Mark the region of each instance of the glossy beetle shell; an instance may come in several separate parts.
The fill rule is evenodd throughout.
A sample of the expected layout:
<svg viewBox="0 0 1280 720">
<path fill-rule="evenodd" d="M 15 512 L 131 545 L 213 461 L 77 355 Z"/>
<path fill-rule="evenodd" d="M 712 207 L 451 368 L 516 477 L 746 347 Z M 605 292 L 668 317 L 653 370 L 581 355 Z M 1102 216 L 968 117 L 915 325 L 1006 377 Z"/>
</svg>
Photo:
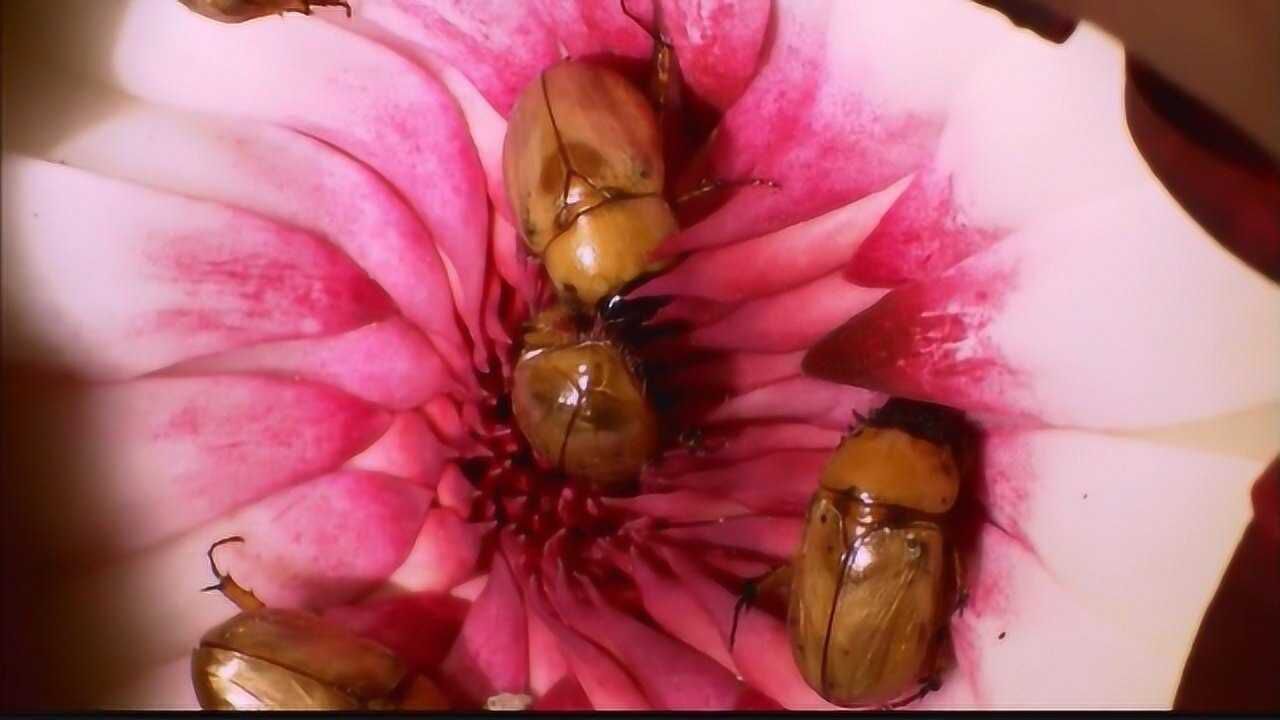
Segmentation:
<svg viewBox="0 0 1280 720">
<path fill-rule="evenodd" d="M 663 197 L 664 171 L 660 130 L 646 95 L 616 72 L 586 62 L 568 60 L 548 68 L 524 90 L 511 111 L 504 147 L 504 182 L 522 236 L 531 253 L 545 260 L 548 273 L 558 290 L 592 305 L 643 273 L 659 267 L 649 257 L 661 241 L 677 227 L 674 215 Z"/>
<path fill-rule="evenodd" d="M 411 675 L 390 651 L 374 642 L 359 637 L 315 615 L 298 610 L 263 608 L 240 613 L 208 631 L 192 654 L 192 680 L 199 703 L 203 709 L 240 710 L 258 709 L 275 710 L 291 709 L 332 710 L 395 708 L 440 709 L 446 707 L 438 692 L 426 679 Z"/>
<path fill-rule="evenodd" d="M 350 9 L 344 0 L 179 0 L 186 7 L 199 14 L 217 21 L 233 24 L 281 13 L 290 12 L 309 14 L 313 6 L 341 6 Z"/>
<path fill-rule="evenodd" d="M 809 507 L 798 554 L 792 566 L 788 621 L 795 661 L 807 683 L 830 702 L 844 706 L 885 705 L 920 687 L 936 671 L 940 658 L 938 652 L 955 595 L 951 547 L 940 519 L 954 504 L 960 479 L 949 449 L 894 429 L 866 427 L 846 439 L 831 458 Z"/>
<path fill-rule="evenodd" d="M 657 420 L 639 379 L 618 344 L 602 337 L 585 336 L 575 327 L 576 317 L 560 304 L 538 313 L 524 337 L 525 350 L 514 369 L 511 396 L 516 423 L 543 465 L 560 468 L 567 476 L 583 480 L 606 492 L 635 477 L 658 448 Z"/>
</svg>

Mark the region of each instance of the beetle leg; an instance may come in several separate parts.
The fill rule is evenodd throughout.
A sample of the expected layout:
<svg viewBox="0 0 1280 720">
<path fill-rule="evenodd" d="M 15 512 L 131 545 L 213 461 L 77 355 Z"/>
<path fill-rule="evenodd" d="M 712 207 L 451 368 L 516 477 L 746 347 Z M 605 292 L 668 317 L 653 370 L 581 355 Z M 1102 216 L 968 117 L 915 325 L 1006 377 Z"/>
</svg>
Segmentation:
<svg viewBox="0 0 1280 720">
<path fill-rule="evenodd" d="M 661 5 L 659 0 L 653 2 L 654 28 L 650 27 L 628 9 L 626 0 L 620 0 L 622 12 L 652 38 L 654 48 L 650 63 L 649 96 L 652 103 L 659 116 L 660 124 L 665 124 L 666 116 L 678 111 L 680 103 L 680 78 L 673 46 L 669 39 L 661 32 Z"/>
<path fill-rule="evenodd" d="M 766 596 L 780 594 L 789 587 L 791 576 L 791 564 L 785 564 L 761 575 L 745 581 L 740 595 L 735 605 L 729 640 L 729 648 L 732 652 L 736 639 L 736 635 L 740 614 L 749 609 L 754 602 L 762 595 Z"/>
<path fill-rule="evenodd" d="M 969 595 L 964 574 L 964 564 L 959 549 L 953 546 L 953 553 L 954 573 L 956 592 L 956 604 L 954 611 L 958 616 L 963 617 L 963 613 L 968 601 Z"/>
<path fill-rule="evenodd" d="M 916 702 L 920 700 L 930 693 L 939 690 L 942 685 L 940 677 L 936 674 L 929 677 L 915 693 L 908 697 L 903 699 L 885 704 L 879 709 L 884 710 L 888 710 L 897 709 Z"/>
<path fill-rule="evenodd" d="M 766 187 L 773 189 L 779 189 L 780 185 L 773 180 L 756 178 L 736 179 L 709 178 L 703 180 L 693 189 L 677 197 L 674 201 L 675 206 L 679 206 L 709 193 L 728 188 L 747 186 Z"/>
<path fill-rule="evenodd" d="M 340 7 L 344 8 L 347 18 L 352 18 L 352 8 L 347 0 L 301 0 L 301 7 L 296 7 L 288 8 L 283 12 L 296 12 L 305 15 L 312 15 L 312 6 L 333 7 Z"/>
<path fill-rule="evenodd" d="M 214 550 L 222 545 L 234 542 L 244 543 L 244 538 L 240 536 L 231 536 L 214 542 L 208 549 L 207 554 L 212 572 L 218 582 L 202 589 L 202 592 L 217 591 L 244 611 L 250 611 L 265 608 L 265 603 L 258 599 L 254 593 L 240 585 L 228 574 L 223 572 L 218 568 L 214 555 Z"/>
</svg>

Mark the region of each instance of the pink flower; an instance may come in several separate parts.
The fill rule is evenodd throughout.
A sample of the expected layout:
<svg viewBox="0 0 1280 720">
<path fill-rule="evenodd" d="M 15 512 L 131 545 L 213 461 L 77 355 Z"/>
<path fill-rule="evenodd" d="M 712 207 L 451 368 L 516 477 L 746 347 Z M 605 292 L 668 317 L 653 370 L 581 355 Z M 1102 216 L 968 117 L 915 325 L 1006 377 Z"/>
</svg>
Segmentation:
<svg viewBox="0 0 1280 720">
<path fill-rule="evenodd" d="M 712 449 L 706 458 L 671 449 L 636 497 L 587 503 L 591 523 L 550 503 L 533 511 L 550 539 L 522 540 L 472 469 L 505 431 L 485 416 L 534 292 L 537 268 L 521 265 L 500 178 L 504 116 L 523 86 L 563 54 L 647 57 L 649 38 L 609 1 L 363 0 L 354 9 L 221 26 L 171 2 L 41 3 L 60 32 L 5 128 L 4 302 L 39 342 L 36 361 L 76 376 L 77 420 L 63 440 L 85 454 L 82 475 L 65 477 L 56 524 L 101 559 L 66 585 L 57 626 L 87 641 L 75 650 L 94 675 L 85 702 L 128 707 L 193 707 L 187 654 L 205 629 L 234 611 L 222 598 L 196 592 L 210 580 L 202 554 L 213 540 L 238 533 L 249 541 L 221 557 L 234 576 L 271 605 L 313 608 L 386 644 L 454 694 L 477 704 L 499 692 L 532 694 L 539 708 L 823 708 L 795 669 L 780 620 L 749 613 L 732 652 L 726 643 L 737 587 L 721 578 L 753 575 L 791 554 L 816 473 L 851 417 L 897 394 L 965 409 L 988 430 L 978 496 L 987 518 L 970 551 L 972 603 L 951 623 L 958 665 L 924 707 L 1168 707 L 1201 616 L 1250 514 L 1249 488 L 1276 452 L 1280 299 L 1274 286 L 1222 249 L 1172 201 L 1135 150 L 1122 118 L 1122 50 L 1090 26 L 1055 47 L 971 3 L 664 1 L 664 20 L 692 89 L 722 116 L 706 157 L 712 176 L 773 178 L 781 189 L 745 189 L 668 243 L 687 260 L 637 292 L 676 298 L 662 316 L 693 323 L 668 360 Z M 803 353 L 841 325 L 845 386 L 801 374 Z"/>
</svg>

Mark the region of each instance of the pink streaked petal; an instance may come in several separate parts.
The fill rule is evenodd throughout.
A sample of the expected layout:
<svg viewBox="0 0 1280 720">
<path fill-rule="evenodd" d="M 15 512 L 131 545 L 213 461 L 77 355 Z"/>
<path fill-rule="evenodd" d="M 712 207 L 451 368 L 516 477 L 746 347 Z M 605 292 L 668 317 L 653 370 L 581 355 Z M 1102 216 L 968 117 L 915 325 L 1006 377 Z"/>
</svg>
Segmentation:
<svg viewBox="0 0 1280 720">
<path fill-rule="evenodd" d="M 771 13 L 772 0 L 662 0 L 660 7 L 660 24 L 658 28 L 670 41 L 678 60 L 684 83 L 697 98 L 721 111 L 728 108 L 745 90 L 757 68 Z"/>
<path fill-rule="evenodd" d="M 1044 216 L 1139 182 L 1156 183 L 1129 136 L 1123 108 L 1124 51 L 1112 38 L 1092 28 L 1082 27 L 1062 46 L 1021 34 L 1009 36 L 974 72 L 956 98 L 936 156 L 858 252 L 850 276 L 862 285 L 891 286 L 936 274 Z"/>
<path fill-rule="evenodd" d="M 803 351 L 788 353 L 736 353 L 718 354 L 675 371 L 676 381 L 678 385 L 740 393 L 782 380 L 800 375 Z"/>
<path fill-rule="evenodd" d="M 695 490 L 724 497 L 755 510 L 801 515 L 817 485 L 817 480 L 831 453 L 830 449 L 811 451 L 782 451 L 737 463 L 721 465 L 712 469 L 669 476 L 665 475 L 646 478 L 646 482 Z"/>
<path fill-rule="evenodd" d="M 820 342 L 806 359 L 806 370 L 820 376 L 909 397 L 933 400 L 964 409 L 1035 418 L 1057 425 L 1116 428 L 1170 424 L 1247 408 L 1280 396 L 1280 374 L 1274 373 L 1274 358 L 1280 355 L 1280 291 L 1208 239 L 1161 188 L 1143 185 L 1049 219 L 956 266 L 939 278 L 899 288 Z"/>
<path fill-rule="evenodd" d="M 595 709 L 582 686 L 575 677 L 565 676 L 543 694 L 539 695 L 531 709 L 535 711 L 591 711 Z"/>
<path fill-rule="evenodd" d="M 526 613 L 522 594 L 502 553 L 494 554 L 486 586 L 471 608 L 454 645 L 440 667 L 440 673 L 452 689 L 476 703 L 499 693 L 525 693 L 529 684 L 528 634 L 525 619 Z"/>
<path fill-rule="evenodd" d="M 218 594 L 197 592 L 213 580 L 205 553 L 213 542 L 232 535 L 242 535 L 247 542 L 218 549 L 218 565 L 272 606 L 318 609 L 348 601 L 382 583 L 408 551 L 428 500 L 428 491 L 397 479 L 370 473 L 341 471 L 277 493 L 164 545 L 152 547 L 80 579 L 61 599 L 78 609 L 66 615 L 67 631 L 82 637 L 101 638 L 104 646 L 95 650 L 106 663 L 132 669 L 190 653 L 192 638 L 237 612 L 236 607 Z M 144 629 L 136 627 L 139 606 L 146 608 Z"/>
<path fill-rule="evenodd" d="M 145 546 L 337 466 L 381 436 L 392 422 L 389 415 L 356 399 L 320 385 L 247 376 L 150 379 L 93 389 L 81 400 L 87 413 L 84 442 L 95 470 L 94 483 L 83 492 L 85 521 L 100 526 L 97 538 L 132 549 Z M 145 511 L 159 506 L 166 512 Z"/>
<path fill-rule="evenodd" d="M 792 659 L 792 654 L 785 623 L 758 610 L 741 615 L 732 653 L 735 664 L 748 684 L 789 709 L 835 709 L 821 698 L 805 683 Z M 688 591 L 694 595 L 720 631 L 724 644 L 728 643 L 737 596 L 708 577 L 687 554 L 673 549 L 663 549 L 662 554 Z"/>
<path fill-rule="evenodd" d="M 4 169 L 4 283 L 12 311 L 30 313 L 39 344 L 48 348 L 42 363 L 66 362 L 95 379 L 122 379 L 153 371 L 187 358 L 265 340 L 339 332 L 389 315 L 394 310 L 383 292 L 334 248 L 304 231 L 221 205 L 193 200 L 94 175 L 54 163 L 8 155 Z"/>
<path fill-rule="evenodd" d="M 668 492 L 647 493 L 625 498 L 600 498 L 603 505 L 633 513 L 640 517 L 660 519 L 676 523 L 708 521 L 747 514 L 750 509 L 718 494 L 681 490 Z"/>
<path fill-rule="evenodd" d="M 416 592 L 448 592 L 475 576 L 479 571 L 478 564 L 482 542 L 494 527 L 494 523 L 467 523 L 450 510 L 433 508 L 427 512 L 412 549 L 401 565 L 387 580 L 390 585 Z"/>
<path fill-rule="evenodd" d="M 500 217 L 495 217 L 493 221 L 493 250 L 496 270 L 505 282 L 514 288 L 524 302 L 530 304 L 536 299 L 541 278 L 538 273 L 539 267 L 527 258 L 521 241 L 512 225 Z"/>
<path fill-rule="evenodd" d="M 321 338 L 261 344 L 187 362 L 172 369 L 175 374 L 263 373 L 311 380 L 327 384 L 382 407 L 402 410 L 417 407 L 436 395 L 458 388 L 439 356 L 420 332 L 400 318 L 391 318 L 341 334 Z"/>
<path fill-rule="evenodd" d="M 456 304 L 476 340 L 480 340 L 479 311 L 485 267 L 488 212 L 485 177 L 466 122 L 449 91 L 426 71 L 389 49 L 330 24 L 295 15 L 278 21 L 229 26 L 207 21 L 176 3 L 132 2 L 121 21 L 110 67 L 111 79 L 130 92 L 153 101 L 280 124 L 314 136 L 350 154 L 390 181 L 419 215 L 442 255 Z"/>
<path fill-rule="evenodd" d="M 389 428 L 375 443 L 347 463 L 347 467 L 386 474 L 417 482 L 428 487 L 435 487 L 445 466 L 453 457 L 453 453 L 436 438 L 420 414 L 413 412 L 402 412 L 395 415 Z"/>
<path fill-rule="evenodd" d="M 50 155 L 70 164 L 114 177 L 241 208 L 306 229 L 338 246 L 387 291 L 404 313 L 423 329 L 456 369 L 468 371 L 466 345 L 457 325 L 447 273 L 429 233 L 414 211 L 388 182 L 363 164 L 330 145 L 289 129 L 253 122 L 218 120 L 109 96 L 99 91 L 89 95 L 97 102 L 114 102 L 120 112 L 56 146 Z M 84 102 L 88 88 L 72 87 L 66 105 Z"/>
<path fill-rule="evenodd" d="M 638 550 L 632 549 L 632 576 L 640 595 L 646 611 L 654 620 L 674 637 L 703 653 L 736 675 L 737 671 L 727 646 L 711 618 L 685 586 L 673 574 L 658 567 L 655 561 L 647 560 Z"/>
<path fill-rule="evenodd" d="M 566 576 L 561 576 L 553 595 L 554 604 L 569 626 L 600 644 L 624 665 L 656 709 L 715 709 L 735 706 L 739 689 L 737 680 L 715 661 L 611 606 L 587 579 L 583 579 L 572 588 Z"/>
<path fill-rule="evenodd" d="M 569 665 L 561 649 L 557 638 L 532 608 L 526 608 L 526 619 L 528 624 L 530 677 L 529 686 L 534 695 L 540 698 L 554 692 L 557 685 L 565 680 L 569 671 Z"/>
<path fill-rule="evenodd" d="M 426 50 L 463 73 L 501 115 L 505 116 L 522 90 L 540 71 L 560 58 L 555 30 L 547 25 L 537 4 L 457 0 L 366 0 L 359 5 L 359 17 L 383 28 Z"/>
<path fill-rule="evenodd" d="M 556 637 L 567 660 L 572 674 L 589 700 L 592 708 L 598 710 L 636 710 L 649 709 L 651 705 L 626 671 L 604 650 L 562 623 L 538 587 L 526 587 L 526 599 L 539 618 Z"/>
<path fill-rule="evenodd" d="M 741 394 L 727 401 L 706 416 L 705 422 L 710 423 L 768 420 L 793 420 L 829 428 L 842 429 L 848 427 L 856 413 L 864 415 L 871 409 L 883 403 L 885 395 L 858 387 L 848 386 L 807 377 L 793 377 Z"/>
<path fill-rule="evenodd" d="M 874 2 L 842 3 L 800 2 L 775 5 L 772 47 L 751 85 L 726 114 L 710 144 L 706 168 L 694 168 L 698 175 L 728 178 L 756 177 L 775 181 L 780 189 L 744 188 L 710 217 L 673 237 L 663 248 L 672 254 L 744 240 L 813 217 L 886 188 L 922 166 L 933 153 L 957 82 L 982 58 L 995 34 L 1003 31 L 998 16 L 965 3 L 916 3 Z"/>
<path fill-rule="evenodd" d="M 470 482 L 456 465 L 450 465 L 445 468 L 440 477 L 437 487 L 437 491 L 441 507 L 452 511 L 460 518 L 470 518 L 476 500 L 479 496 L 479 490 Z"/>
<path fill-rule="evenodd" d="M 839 325 L 848 318 L 873 304 L 885 294 L 884 290 L 863 288 L 853 284 L 839 271 L 783 293 L 748 301 L 712 324 L 697 328 L 688 334 L 687 340 L 693 347 L 765 353 L 784 353 L 804 349 Z"/>
<path fill-rule="evenodd" d="M 730 245 L 693 253 L 674 267 L 633 291 L 632 297 L 669 295 L 694 297 L 723 302 L 738 302 L 781 292 L 819 278 L 846 266 L 863 240 L 877 227 L 877 223 L 906 186 L 906 180 L 896 183 L 888 189 L 857 200 L 812 219 Z"/>
<path fill-rule="evenodd" d="M 1249 490 L 1267 462 L 1211 454 L 1135 440 L 1064 430 L 995 433 L 985 452 L 986 477 L 981 497 L 994 525 L 981 539 L 972 604 L 952 625 L 958 627 L 962 662 L 976 683 L 976 702 L 1004 706 L 1071 707 L 1170 707 L 1201 616 L 1251 516 Z M 1159 522 L 1145 522 L 1133 515 L 1135 507 L 1148 507 L 1159 514 Z M 1055 649 L 1051 658 L 1042 652 L 1047 646 Z"/>
<path fill-rule="evenodd" d="M 722 519 L 716 522 L 664 529 L 659 536 L 687 545 L 708 545 L 745 550 L 779 559 L 789 559 L 798 547 L 803 521 L 801 517 L 748 516 Z"/>
<path fill-rule="evenodd" d="M 363 601 L 357 604 L 336 606 L 325 610 L 324 616 L 390 649 L 410 667 L 420 672 L 434 673 L 452 646 L 469 608 L 467 602 L 446 594 L 423 592 L 402 594 Z"/>
</svg>

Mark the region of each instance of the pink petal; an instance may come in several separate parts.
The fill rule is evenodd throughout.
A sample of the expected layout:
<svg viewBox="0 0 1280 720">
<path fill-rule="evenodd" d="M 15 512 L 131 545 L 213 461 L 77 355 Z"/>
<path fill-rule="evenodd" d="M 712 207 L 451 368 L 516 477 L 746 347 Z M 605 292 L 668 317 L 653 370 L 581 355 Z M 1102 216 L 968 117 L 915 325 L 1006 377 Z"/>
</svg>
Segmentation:
<svg viewBox="0 0 1280 720">
<path fill-rule="evenodd" d="M 493 523 L 467 523 L 450 510 L 434 508 L 427 512 L 411 551 L 389 580 L 391 585 L 417 592 L 446 593 L 477 574 L 481 543 L 493 528 Z"/>
<path fill-rule="evenodd" d="M 440 667 L 441 676 L 457 691 L 473 701 L 482 703 L 487 698 L 502 692 L 524 693 L 529 685 L 529 655 L 524 602 L 506 561 L 501 552 L 493 556 L 488 582 L 470 610 L 454 645 Z"/>
<path fill-rule="evenodd" d="M 191 361 L 178 366 L 171 372 L 181 374 L 262 373 L 308 379 L 327 384 L 370 402 L 391 409 L 408 409 L 421 405 L 434 396 L 457 388 L 438 355 L 421 333 L 399 318 L 392 318 L 341 334 L 322 338 L 261 344 Z"/>
<path fill-rule="evenodd" d="M 585 580 L 574 590 L 562 575 L 553 596 L 554 605 L 569 626 L 600 644 L 622 662 L 657 709 L 718 709 L 734 706 L 738 693 L 738 683 L 726 670 L 710 658 L 660 632 L 649 627 L 613 607 Z"/>
<path fill-rule="evenodd" d="M 724 302 L 739 302 L 788 290 L 845 267 L 865 237 L 875 231 L 881 218 L 906 185 L 901 181 L 888 189 L 854 201 L 817 217 L 730 245 L 691 254 L 680 263 L 632 292 L 633 297 L 670 295 L 695 297 Z"/>
<path fill-rule="evenodd" d="M 475 339 L 479 339 L 479 308 L 484 273 L 488 215 L 484 175 L 464 119 L 449 92 L 433 77 L 392 51 L 332 25 L 296 15 L 279 21 L 231 26 L 209 22 L 176 3 L 133 3 L 121 22 L 110 69 L 118 85 L 145 99 L 213 112 L 243 116 L 294 128 L 341 149 L 390 181 L 421 218 L 445 262 L 455 301 Z"/>
<path fill-rule="evenodd" d="M 434 673 L 446 656 L 456 637 L 468 610 L 468 602 L 447 595 L 422 592 L 375 599 L 352 605 L 335 606 L 326 610 L 324 616 L 392 650 L 406 664 L 420 672 Z"/>
<path fill-rule="evenodd" d="M 669 528 L 660 531 L 660 536 L 688 545 L 712 545 L 749 551 L 780 559 L 790 558 L 799 543 L 803 522 L 801 517 L 748 516 L 722 519 L 716 522 Z"/>
<path fill-rule="evenodd" d="M 392 309 L 383 292 L 338 252 L 308 233 L 232 208 L 158 192 L 51 163 L 11 157 L 5 161 L 5 282 L 17 312 L 38 314 L 37 340 L 49 348 L 43 363 L 68 362 L 94 378 L 119 379 L 142 374 L 191 357 L 260 341 L 338 332 L 387 316 Z"/>
<path fill-rule="evenodd" d="M 690 491 L 677 490 L 669 492 L 642 494 L 627 498 L 602 498 L 601 503 L 608 507 L 616 508 L 633 513 L 641 517 L 659 519 L 675 523 L 707 521 L 749 513 L 749 509 L 718 494 Z"/>
<path fill-rule="evenodd" d="M 657 476 L 652 482 L 691 489 L 728 498 L 753 510 L 785 513 L 802 514 L 817 485 L 817 480 L 831 453 L 829 448 L 815 451 L 784 451 L 699 472 L 691 472 L 673 476 Z"/>
<path fill-rule="evenodd" d="M 698 328 L 688 334 L 687 340 L 693 347 L 768 353 L 782 353 L 804 349 L 839 325 L 843 321 L 871 305 L 883 296 L 885 291 L 858 287 L 845 279 L 842 272 L 836 272 L 805 285 L 774 295 L 747 302 L 714 323 Z"/>
<path fill-rule="evenodd" d="M 998 49 L 975 70 L 957 94 L 937 151 L 928 168 L 922 170 L 870 238 L 859 249 L 850 276 L 862 285 L 891 286 L 936 274 L 1040 218 L 1138 182 L 1154 182 L 1126 130 L 1122 98 L 1124 51 L 1113 39 L 1092 28 L 1082 27 L 1062 46 L 1015 34 L 995 45 Z"/>
<path fill-rule="evenodd" d="M 733 353 L 717 354 L 677 370 L 675 376 L 677 385 L 728 391 L 742 392 L 801 374 L 802 351 L 789 353 Z"/>
<path fill-rule="evenodd" d="M 750 685 L 789 709 L 834 709 L 820 697 L 805 683 L 792 659 L 785 623 L 758 611 L 741 615 L 733 651 L 733 658 L 744 680 Z M 713 581 L 684 553 L 665 549 L 662 554 L 690 592 L 694 594 L 704 609 L 713 618 L 727 646 L 737 596 Z"/>
<path fill-rule="evenodd" d="M 848 427 L 856 412 L 863 415 L 883 402 L 885 396 L 858 387 L 846 386 L 807 377 L 794 377 L 759 388 L 732 398 L 707 415 L 706 422 L 712 423 L 751 420 L 795 420 L 825 427 L 842 429 Z"/>
<path fill-rule="evenodd" d="M 272 606 L 320 608 L 352 599 L 380 584 L 403 559 L 426 509 L 428 491 L 400 480 L 370 473 L 342 471 L 290 488 L 204 526 L 165 545 L 154 547 L 78 579 L 60 600 L 79 609 L 61 615 L 67 631 L 103 641 L 93 653 L 109 666 L 136 668 L 189 653 L 194 637 L 237 612 L 235 607 L 219 594 L 197 592 L 213 581 L 205 553 L 214 541 L 239 533 L 247 542 L 218 549 L 218 565 Z M 138 607 L 145 607 L 145 625 L 138 627 Z"/>
<path fill-rule="evenodd" d="M 640 593 L 646 612 L 661 626 L 673 636 L 719 663 L 730 672 L 737 674 L 737 670 L 729 653 L 727 646 L 711 618 L 698 602 L 696 597 L 673 575 L 660 569 L 634 549 L 632 553 L 633 568 L 632 577 Z"/>
<path fill-rule="evenodd" d="M 133 101 L 125 104 L 98 91 L 95 101 L 122 104 L 126 111 L 94 125 L 56 147 L 50 154 L 70 164 L 107 175 L 241 208 L 303 228 L 337 245 L 386 290 L 405 314 L 421 327 L 454 366 L 465 369 L 466 349 L 454 315 L 448 277 L 429 232 L 395 188 L 366 165 L 330 145 L 301 133 L 270 125 L 203 118 Z M 65 102 L 72 107 L 85 102 L 86 89 L 75 88 Z"/>
<path fill-rule="evenodd" d="M 395 415 L 386 433 L 367 449 L 349 460 L 347 467 L 386 474 L 421 483 L 428 486 L 435 486 L 446 463 L 452 458 L 452 454 L 434 435 L 420 414 L 409 412 L 402 412 Z"/>
<path fill-rule="evenodd" d="M 597 710 L 626 709 L 648 709 L 650 705 L 628 674 L 616 661 L 596 645 L 566 626 L 554 616 L 546 600 L 541 597 L 541 591 L 535 588 L 529 588 L 526 594 L 527 600 L 540 619 L 557 638 L 568 662 L 573 675 L 590 701 L 590 706 Z"/>
<path fill-rule="evenodd" d="M 92 390 L 82 401 L 87 412 L 85 445 L 95 469 L 94 485 L 85 492 L 83 514 L 72 513 L 98 528 L 97 538 L 129 548 L 142 547 L 337 466 L 376 439 L 390 424 L 390 416 L 348 396 L 319 385 L 262 378 L 225 376 L 218 377 L 141 380 Z"/>
<path fill-rule="evenodd" d="M 731 243 L 804 220 L 886 188 L 923 165 L 934 151 L 955 84 L 985 53 L 992 35 L 1002 30 L 995 15 L 963 3 L 907 6 L 891 2 L 828 3 L 809 2 L 776 5 L 771 49 L 751 85 L 725 115 L 712 140 L 705 169 L 694 169 L 698 175 L 734 179 L 752 177 L 773 180 L 780 189 L 741 189 L 711 217 L 672 238 L 664 249 L 673 253 Z"/>
<path fill-rule="evenodd" d="M 929 399 L 962 408 L 1037 418 L 1055 424 L 1100 427 L 1136 427 L 1177 422 L 1238 410 L 1280 395 L 1280 377 L 1271 368 L 1280 352 L 1280 296 L 1275 288 L 1216 245 L 1158 188 L 1142 186 L 1054 218 L 1015 236 L 934 280 L 899 288 L 819 343 L 806 359 L 808 372 L 907 397 Z M 1112 238 L 1112 242 L 1089 242 L 1081 238 Z"/>
<path fill-rule="evenodd" d="M 772 4 L 770 0 L 662 0 L 659 30 L 668 37 L 673 46 L 684 82 L 696 97 L 720 110 L 729 107 L 745 90 L 757 68 L 762 47 L 765 41 Z"/>
</svg>

